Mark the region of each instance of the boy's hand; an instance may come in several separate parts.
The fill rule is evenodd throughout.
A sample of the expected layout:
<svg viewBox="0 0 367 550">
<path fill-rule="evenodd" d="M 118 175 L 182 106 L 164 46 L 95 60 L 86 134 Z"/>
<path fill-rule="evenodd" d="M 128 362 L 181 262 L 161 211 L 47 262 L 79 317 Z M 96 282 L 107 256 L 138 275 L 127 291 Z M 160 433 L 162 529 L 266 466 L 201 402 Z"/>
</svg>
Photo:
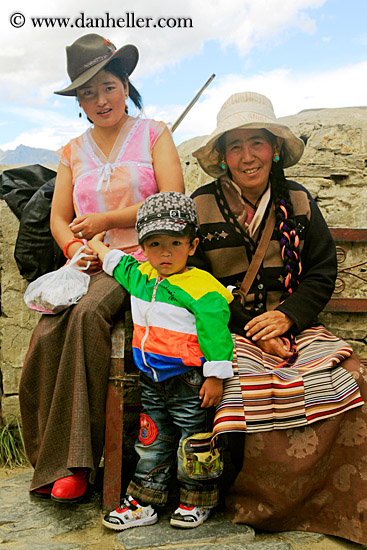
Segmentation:
<svg viewBox="0 0 367 550">
<path fill-rule="evenodd" d="M 106 234 L 106 232 L 105 231 L 95 235 L 92 239 L 88 241 L 88 245 L 92 250 L 98 254 L 99 259 L 103 262 L 105 256 L 109 250 L 107 245 L 103 243 L 103 240 Z"/>
<path fill-rule="evenodd" d="M 221 399 L 223 392 L 223 380 L 215 377 L 208 377 L 203 384 L 200 391 L 199 395 L 202 400 L 201 408 L 207 408 L 211 406 L 217 406 Z"/>
<path fill-rule="evenodd" d="M 106 233 L 105 231 L 103 232 L 97 233 L 94 237 L 89 240 L 88 239 L 88 244 L 91 248 L 97 243 L 103 242 Z"/>
</svg>

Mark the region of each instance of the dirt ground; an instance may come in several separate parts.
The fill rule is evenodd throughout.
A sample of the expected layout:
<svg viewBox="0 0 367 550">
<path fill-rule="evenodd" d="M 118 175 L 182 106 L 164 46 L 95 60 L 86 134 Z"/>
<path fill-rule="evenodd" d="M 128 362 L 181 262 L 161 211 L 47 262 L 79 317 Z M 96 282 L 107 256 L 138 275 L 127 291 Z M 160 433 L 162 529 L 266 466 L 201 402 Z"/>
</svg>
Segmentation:
<svg viewBox="0 0 367 550">
<path fill-rule="evenodd" d="M 27 463 L 23 466 L 16 467 L 14 468 L 0 467 L 0 481 L 21 473 L 25 471 L 31 467 Z"/>
</svg>

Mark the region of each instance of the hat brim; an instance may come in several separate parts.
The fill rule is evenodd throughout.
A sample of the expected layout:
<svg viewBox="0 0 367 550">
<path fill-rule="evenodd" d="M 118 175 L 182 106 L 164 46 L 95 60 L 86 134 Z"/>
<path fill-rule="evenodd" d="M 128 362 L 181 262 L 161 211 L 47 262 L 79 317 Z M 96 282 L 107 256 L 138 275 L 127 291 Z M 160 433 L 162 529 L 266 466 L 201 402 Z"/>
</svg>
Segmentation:
<svg viewBox="0 0 367 550">
<path fill-rule="evenodd" d="M 245 122 L 242 125 L 240 121 L 236 123 L 229 123 L 217 127 L 212 134 L 206 137 L 201 147 L 194 151 L 192 154 L 198 161 L 202 169 L 211 176 L 217 178 L 225 174 L 227 170 L 221 168 L 222 159 L 219 152 L 216 148 L 216 144 L 219 138 L 227 132 L 236 129 L 266 129 L 274 135 L 283 139 L 283 144 L 281 152 L 284 168 L 290 167 L 298 162 L 304 151 L 304 142 L 293 133 L 288 126 L 270 120 L 266 117 L 258 117 L 263 119 L 263 121 Z"/>
<path fill-rule="evenodd" d="M 157 221 L 148 224 L 139 232 L 138 237 L 139 245 L 147 238 L 156 235 L 166 235 L 174 237 L 179 233 L 185 230 L 188 225 L 196 225 L 192 222 L 182 222 L 184 223 L 171 222 L 169 229 L 165 223 L 165 227 L 157 227 Z"/>
<path fill-rule="evenodd" d="M 67 87 L 54 93 L 58 95 L 69 96 L 77 96 L 77 88 L 83 85 L 89 81 L 113 59 L 117 59 L 121 60 L 122 65 L 128 76 L 133 72 L 137 64 L 139 57 L 138 49 L 133 45 L 128 44 L 117 50 L 109 57 L 109 58 L 98 63 L 85 71 L 78 77 Z"/>
</svg>

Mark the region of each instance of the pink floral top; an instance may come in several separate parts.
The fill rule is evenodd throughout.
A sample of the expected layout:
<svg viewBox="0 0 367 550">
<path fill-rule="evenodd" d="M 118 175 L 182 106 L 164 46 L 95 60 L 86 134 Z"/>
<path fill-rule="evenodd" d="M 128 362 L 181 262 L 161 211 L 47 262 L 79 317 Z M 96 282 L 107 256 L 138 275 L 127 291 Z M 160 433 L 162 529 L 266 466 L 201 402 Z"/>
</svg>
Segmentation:
<svg viewBox="0 0 367 550">
<path fill-rule="evenodd" d="M 152 151 L 156 142 L 166 127 L 164 123 L 146 119 L 130 117 L 122 127 L 108 158 L 104 154 L 96 144 L 89 129 L 80 136 L 72 140 L 58 152 L 61 162 L 71 168 L 74 189 L 73 199 L 76 216 L 92 213 L 109 211 L 127 207 L 133 205 L 158 192 L 152 160 Z M 108 231 L 105 240 L 114 248 L 118 248 L 128 252 L 138 249 L 138 238 L 134 227 L 121 229 L 113 229 Z"/>
</svg>

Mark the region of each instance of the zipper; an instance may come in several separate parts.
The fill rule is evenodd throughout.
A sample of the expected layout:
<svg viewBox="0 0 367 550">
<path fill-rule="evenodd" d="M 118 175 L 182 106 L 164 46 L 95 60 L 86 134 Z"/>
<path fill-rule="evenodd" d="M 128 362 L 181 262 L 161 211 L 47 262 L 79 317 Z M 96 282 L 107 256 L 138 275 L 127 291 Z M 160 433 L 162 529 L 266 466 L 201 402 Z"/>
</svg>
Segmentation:
<svg viewBox="0 0 367 550">
<path fill-rule="evenodd" d="M 147 368 L 151 369 L 155 382 L 158 382 L 158 377 L 156 372 L 154 368 L 147 364 L 147 363 L 144 350 L 144 345 L 146 340 L 147 340 L 149 333 L 148 315 L 152 308 L 154 304 L 156 296 L 158 284 L 163 280 L 158 278 L 158 276 L 153 289 L 152 299 L 150 304 L 145 313 L 145 319 L 146 331 L 144 336 L 141 342 L 141 348 L 142 356 L 144 364 Z"/>
</svg>

